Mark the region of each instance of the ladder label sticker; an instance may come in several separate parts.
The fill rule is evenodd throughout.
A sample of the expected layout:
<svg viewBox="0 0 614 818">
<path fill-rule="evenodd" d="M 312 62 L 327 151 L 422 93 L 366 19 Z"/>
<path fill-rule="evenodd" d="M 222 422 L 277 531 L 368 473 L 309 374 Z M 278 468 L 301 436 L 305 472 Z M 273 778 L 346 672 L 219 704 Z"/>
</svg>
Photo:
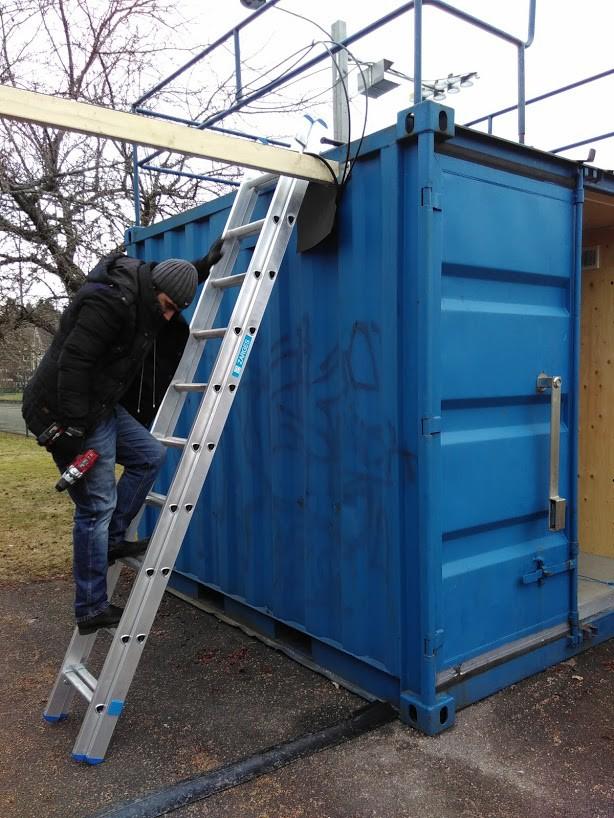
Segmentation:
<svg viewBox="0 0 614 818">
<path fill-rule="evenodd" d="M 246 335 L 244 338 L 238 355 L 231 374 L 233 377 L 238 378 L 241 376 L 245 363 L 253 338 L 251 335 Z"/>
</svg>

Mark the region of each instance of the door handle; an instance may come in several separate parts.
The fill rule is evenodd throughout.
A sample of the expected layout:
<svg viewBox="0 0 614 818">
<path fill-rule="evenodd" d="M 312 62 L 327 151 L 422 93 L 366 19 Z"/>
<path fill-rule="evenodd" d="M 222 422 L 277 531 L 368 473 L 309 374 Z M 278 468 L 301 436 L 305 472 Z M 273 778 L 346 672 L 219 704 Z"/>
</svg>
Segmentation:
<svg viewBox="0 0 614 818">
<path fill-rule="evenodd" d="M 559 496 L 560 439 L 561 394 L 562 386 L 562 376 L 550 376 L 542 372 L 538 375 L 536 389 L 539 394 L 550 390 L 551 394 L 550 444 L 549 495 L 549 531 L 558 531 L 565 528 L 566 506 L 566 499 Z"/>
</svg>

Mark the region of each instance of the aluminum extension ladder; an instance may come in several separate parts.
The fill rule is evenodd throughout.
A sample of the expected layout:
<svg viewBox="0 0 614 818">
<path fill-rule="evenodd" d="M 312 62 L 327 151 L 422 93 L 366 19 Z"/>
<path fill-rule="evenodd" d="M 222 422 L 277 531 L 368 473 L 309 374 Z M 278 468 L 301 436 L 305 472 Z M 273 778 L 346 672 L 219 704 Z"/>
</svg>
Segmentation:
<svg viewBox="0 0 614 818">
<path fill-rule="evenodd" d="M 183 450 L 167 496 L 150 492 L 145 503 L 160 507 L 159 516 L 144 557 L 123 561 L 139 569 L 121 620 L 116 630 L 98 680 L 85 667 L 97 634 L 81 635 L 76 627 L 43 716 L 52 723 L 66 718 L 76 690 L 89 704 L 72 753 L 75 760 L 96 764 L 103 761 L 186 531 L 211 464 L 280 267 L 308 184 L 298 179 L 265 174 L 245 180 L 237 193 L 223 235 L 223 257 L 212 270 L 203 288 L 190 325 L 190 335 L 179 365 L 152 426 L 152 434 L 165 445 Z M 204 393 L 188 439 L 174 437 L 174 430 L 188 392 Z M 192 382 L 207 340 L 223 339 L 208 383 Z M 241 287 L 227 328 L 213 327 L 225 289 Z M 259 237 L 246 273 L 232 274 L 242 239 L 259 232 Z M 319 147 L 318 133 L 323 122 L 306 117 L 305 132 L 295 138 L 300 150 Z M 265 219 L 250 221 L 260 194 L 279 178 Z M 109 568 L 107 582 L 109 599 L 114 591 L 122 566 L 119 561 Z"/>
</svg>

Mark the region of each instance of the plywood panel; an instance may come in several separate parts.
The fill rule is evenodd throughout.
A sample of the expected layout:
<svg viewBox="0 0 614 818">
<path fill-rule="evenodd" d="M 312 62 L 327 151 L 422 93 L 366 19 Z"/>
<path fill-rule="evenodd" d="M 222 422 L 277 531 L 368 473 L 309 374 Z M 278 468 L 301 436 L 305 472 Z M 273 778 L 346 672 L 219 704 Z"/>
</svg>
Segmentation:
<svg viewBox="0 0 614 818">
<path fill-rule="evenodd" d="M 585 237 L 585 246 L 600 245 L 601 265 L 599 269 L 585 271 L 583 275 L 582 313 L 581 364 L 579 502 L 580 546 L 583 551 L 593 554 L 614 557 L 614 228 L 588 231 Z"/>
</svg>

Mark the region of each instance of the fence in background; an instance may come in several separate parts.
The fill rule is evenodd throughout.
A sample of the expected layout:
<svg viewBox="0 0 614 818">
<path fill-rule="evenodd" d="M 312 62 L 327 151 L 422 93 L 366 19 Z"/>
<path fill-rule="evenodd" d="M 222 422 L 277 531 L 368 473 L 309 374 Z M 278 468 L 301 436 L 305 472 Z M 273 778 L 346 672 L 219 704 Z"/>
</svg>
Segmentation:
<svg viewBox="0 0 614 818">
<path fill-rule="evenodd" d="M 21 399 L 9 400 L 4 400 L 0 394 L 0 432 L 7 432 L 17 434 L 28 435 L 21 413 Z"/>
</svg>

